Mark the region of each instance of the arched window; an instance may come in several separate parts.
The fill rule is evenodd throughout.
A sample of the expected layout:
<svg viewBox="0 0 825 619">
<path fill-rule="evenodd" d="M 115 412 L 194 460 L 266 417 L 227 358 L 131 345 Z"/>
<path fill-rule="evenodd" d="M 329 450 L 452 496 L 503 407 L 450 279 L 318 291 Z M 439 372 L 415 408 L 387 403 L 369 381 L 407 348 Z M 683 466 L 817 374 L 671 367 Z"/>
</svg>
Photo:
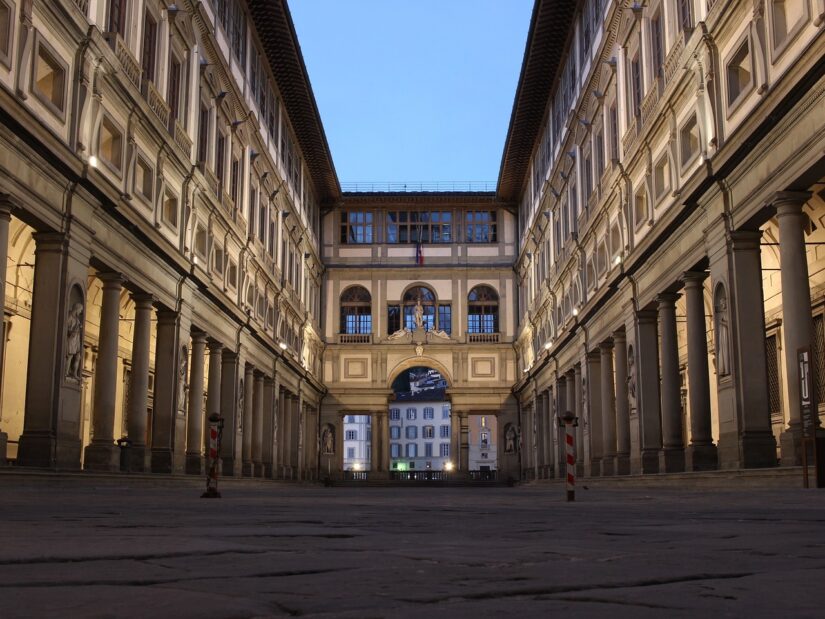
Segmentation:
<svg viewBox="0 0 825 619">
<path fill-rule="evenodd" d="M 497 293 L 491 287 L 482 285 L 474 287 L 468 296 L 468 331 L 471 333 L 498 333 L 499 329 L 498 310 L 499 312 L 499 301 Z"/>
<path fill-rule="evenodd" d="M 360 286 L 353 286 L 344 291 L 340 300 L 340 334 L 372 334 L 371 301 L 371 295 L 366 289 Z"/>
<path fill-rule="evenodd" d="M 402 302 L 402 313 L 404 321 L 404 327 L 412 331 L 416 330 L 415 317 L 415 308 L 420 300 L 423 310 L 423 326 L 425 330 L 430 330 L 435 328 L 436 299 L 434 293 L 429 288 L 422 286 L 418 286 L 409 289 L 404 295 Z"/>
</svg>

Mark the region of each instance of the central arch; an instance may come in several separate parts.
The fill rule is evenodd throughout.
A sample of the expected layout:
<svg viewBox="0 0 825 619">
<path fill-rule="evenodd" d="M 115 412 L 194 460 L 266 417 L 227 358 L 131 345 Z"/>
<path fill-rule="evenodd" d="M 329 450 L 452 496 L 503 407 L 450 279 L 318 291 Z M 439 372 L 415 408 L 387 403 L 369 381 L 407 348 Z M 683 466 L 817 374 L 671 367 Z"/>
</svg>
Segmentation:
<svg viewBox="0 0 825 619">
<path fill-rule="evenodd" d="M 392 385 L 402 372 L 406 371 L 419 366 L 428 367 L 438 371 L 447 383 L 447 390 L 453 386 L 453 380 L 447 367 L 432 357 L 424 356 L 414 356 L 406 359 L 398 363 L 388 374 L 387 388 L 392 390 Z"/>
</svg>

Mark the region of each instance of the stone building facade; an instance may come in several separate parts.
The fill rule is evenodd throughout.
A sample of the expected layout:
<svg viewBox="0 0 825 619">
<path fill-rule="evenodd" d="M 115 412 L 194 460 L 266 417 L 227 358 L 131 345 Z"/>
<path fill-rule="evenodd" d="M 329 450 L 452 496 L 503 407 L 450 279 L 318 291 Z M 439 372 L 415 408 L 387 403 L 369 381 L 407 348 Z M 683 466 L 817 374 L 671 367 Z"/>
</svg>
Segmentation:
<svg viewBox="0 0 825 619">
<path fill-rule="evenodd" d="M 763 466 L 799 463 L 802 428 L 798 352 L 809 349 L 815 401 L 825 401 L 825 62 L 825 0 L 585 0 L 574 2 L 536 0 L 496 192 L 341 192 L 286 0 L 179 0 L 0 0 L 0 255 L 4 259 L 0 429 L 15 465 L 53 469 L 115 470 L 120 466 L 115 439 L 129 439 L 127 467 L 134 471 L 201 473 L 208 416 L 223 416 L 222 472 L 291 479 L 344 474 L 345 419 L 352 414 L 371 417 L 370 477 L 389 477 L 391 385 L 402 372 L 420 366 L 440 373 L 451 409 L 450 455 L 459 475 L 470 471 L 470 416 L 488 417 L 501 477 L 548 477 L 559 474 L 558 415 L 569 410 L 578 415 L 578 458 L 583 473 L 599 475 Z"/>
</svg>

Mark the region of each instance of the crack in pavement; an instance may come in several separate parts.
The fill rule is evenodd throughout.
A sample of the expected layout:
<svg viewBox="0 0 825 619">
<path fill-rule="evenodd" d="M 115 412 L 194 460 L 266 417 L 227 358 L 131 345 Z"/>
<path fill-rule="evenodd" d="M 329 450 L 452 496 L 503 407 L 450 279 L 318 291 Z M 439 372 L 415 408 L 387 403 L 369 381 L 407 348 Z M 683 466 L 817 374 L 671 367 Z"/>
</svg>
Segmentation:
<svg viewBox="0 0 825 619">
<path fill-rule="evenodd" d="M 76 563 L 108 561 L 134 560 L 136 561 L 156 559 L 198 557 L 217 556 L 227 554 L 267 554 L 268 550 L 225 549 L 225 550 L 178 552 L 161 553 L 144 555 L 106 555 L 87 557 L 46 557 L 11 559 L 0 559 L 0 566 L 9 565 L 20 565 Z M 4 586 L 1 582 L 0 586 Z"/>
<path fill-rule="evenodd" d="M 743 578 L 756 575 L 752 572 L 743 572 L 739 573 L 707 574 L 697 574 L 680 577 L 653 579 L 593 585 L 537 587 L 488 592 L 471 593 L 460 595 L 452 595 L 421 599 L 403 599 L 403 601 L 420 604 L 435 604 L 446 601 L 465 600 L 479 600 L 529 596 L 533 597 L 542 595 L 551 596 L 556 594 L 573 593 L 587 591 L 607 590 L 646 587 L 674 584 L 706 580 L 731 579 Z"/>
</svg>

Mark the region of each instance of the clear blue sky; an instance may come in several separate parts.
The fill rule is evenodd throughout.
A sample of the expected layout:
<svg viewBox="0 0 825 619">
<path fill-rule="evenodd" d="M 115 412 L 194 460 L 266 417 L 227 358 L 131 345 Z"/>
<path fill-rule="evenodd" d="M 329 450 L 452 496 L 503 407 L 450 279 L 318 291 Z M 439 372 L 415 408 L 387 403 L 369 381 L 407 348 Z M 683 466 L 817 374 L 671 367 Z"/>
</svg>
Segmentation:
<svg viewBox="0 0 825 619">
<path fill-rule="evenodd" d="M 534 0 L 288 0 L 340 182 L 369 181 L 493 181 L 497 179 Z"/>
</svg>

